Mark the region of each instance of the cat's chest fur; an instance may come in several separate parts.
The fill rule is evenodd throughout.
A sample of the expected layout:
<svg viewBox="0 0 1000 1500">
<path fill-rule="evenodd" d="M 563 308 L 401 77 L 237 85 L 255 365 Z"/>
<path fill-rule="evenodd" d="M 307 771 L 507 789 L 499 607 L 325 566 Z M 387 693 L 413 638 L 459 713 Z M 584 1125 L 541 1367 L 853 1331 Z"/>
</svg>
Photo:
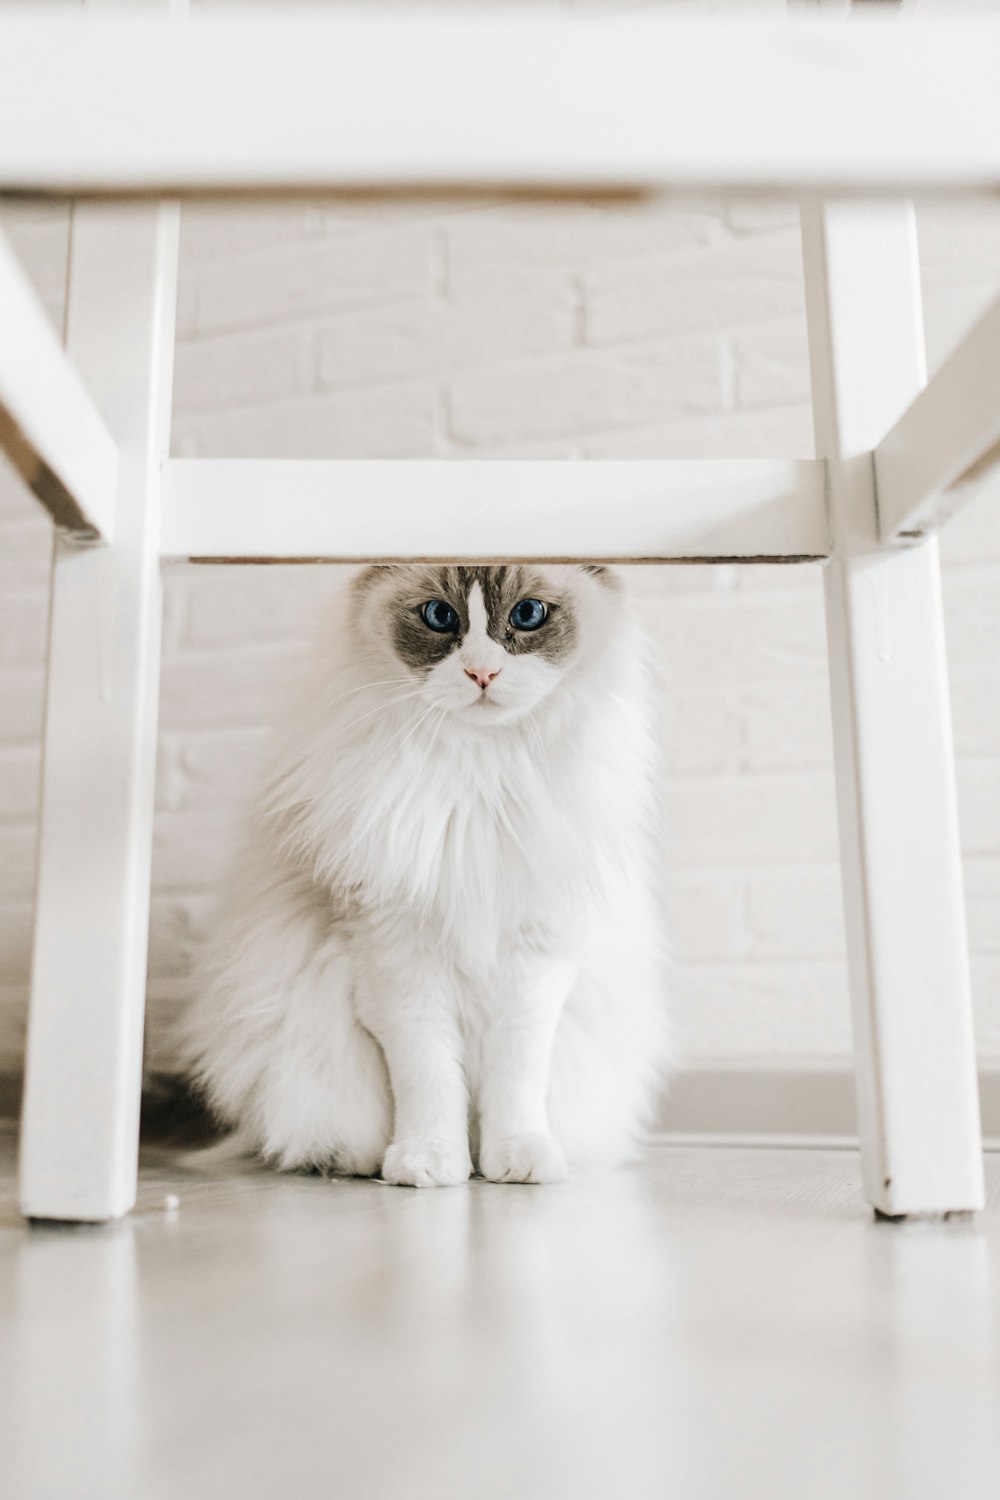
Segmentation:
<svg viewBox="0 0 1000 1500">
<path fill-rule="evenodd" d="M 508 931 L 530 913 L 560 897 L 591 844 L 585 819 L 571 820 L 568 808 L 575 799 L 579 810 L 586 789 L 570 757 L 560 757 L 558 786 L 547 765 L 522 746 L 493 744 L 474 746 L 474 752 L 416 754 L 395 764 L 372 758 L 370 785 L 363 804 L 341 807 L 343 824 L 335 863 L 373 905 L 400 901 L 454 925 Z"/>
<path fill-rule="evenodd" d="M 485 737 L 478 743 L 415 735 L 401 749 L 388 724 L 362 744 L 343 744 L 331 763 L 335 768 L 294 811 L 295 840 L 313 875 L 355 907 L 373 914 L 402 910 L 418 918 L 431 931 L 478 955 L 477 963 L 518 932 L 575 921 L 596 895 L 623 833 L 620 770 L 611 747 L 582 724 L 575 724 L 571 736 L 562 733 L 547 744 L 540 734 Z"/>
</svg>

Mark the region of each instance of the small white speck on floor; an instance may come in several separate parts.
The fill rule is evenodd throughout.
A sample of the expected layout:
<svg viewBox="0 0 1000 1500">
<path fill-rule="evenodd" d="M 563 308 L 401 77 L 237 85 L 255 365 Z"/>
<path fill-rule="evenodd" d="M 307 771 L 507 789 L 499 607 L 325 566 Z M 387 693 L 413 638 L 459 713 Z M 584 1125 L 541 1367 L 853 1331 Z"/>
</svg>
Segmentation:
<svg viewBox="0 0 1000 1500">
<path fill-rule="evenodd" d="M 180 1206 L 180 1200 L 178 1196 L 174 1194 L 169 1193 L 164 1196 L 164 1210 L 169 1213 L 176 1212 Z"/>
</svg>

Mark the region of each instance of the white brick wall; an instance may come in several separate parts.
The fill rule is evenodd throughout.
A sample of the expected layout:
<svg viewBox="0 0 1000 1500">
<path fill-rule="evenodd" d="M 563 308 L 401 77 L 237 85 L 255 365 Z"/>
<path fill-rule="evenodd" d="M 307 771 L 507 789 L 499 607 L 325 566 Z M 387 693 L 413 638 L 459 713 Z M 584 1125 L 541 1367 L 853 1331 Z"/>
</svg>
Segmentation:
<svg viewBox="0 0 1000 1500">
<path fill-rule="evenodd" d="M 314 206 L 184 215 L 174 449 L 199 455 L 603 457 L 809 456 L 812 445 L 797 217 L 784 206 L 702 203 L 624 211 L 580 207 L 330 210 Z M 636 570 L 632 580 L 668 665 L 671 898 L 684 1033 L 693 1060 L 841 1059 L 849 1048 L 819 570 L 700 568 Z M 336 570 L 176 568 L 167 580 L 150 979 L 150 1060 L 167 1065 L 163 1027 L 184 991 L 233 806 L 254 762 L 272 688 L 294 657 L 321 596 L 337 583 Z M 945 590 L 980 1044 L 985 1056 L 1000 1055 L 1000 511 L 983 502 L 946 533 Z M 18 1065 L 28 975 L 48 551 L 48 528 L 10 474 L 0 475 L 0 1069 Z M 1000 212 L 956 205 L 923 215 L 922 248 L 930 355 L 938 361 L 1000 284 Z M 47 304 L 58 317 L 65 273 L 66 227 L 61 216 L 20 209 L 7 222 Z"/>
</svg>

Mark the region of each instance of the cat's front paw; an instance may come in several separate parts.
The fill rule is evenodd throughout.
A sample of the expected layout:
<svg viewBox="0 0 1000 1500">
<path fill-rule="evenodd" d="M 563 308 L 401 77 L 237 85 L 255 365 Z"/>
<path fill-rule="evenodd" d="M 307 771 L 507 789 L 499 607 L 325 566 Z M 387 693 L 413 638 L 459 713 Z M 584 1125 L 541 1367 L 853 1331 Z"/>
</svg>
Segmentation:
<svg viewBox="0 0 1000 1500">
<path fill-rule="evenodd" d="M 567 1162 L 562 1148 L 551 1136 L 543 1134 L 519 1134 L 485 1142 L 480 1153 L 480 1170 L 483 1177 L 496 1182 L 513 1183 L 552 1183 L 562 1181 L 567 1177 Z"/>
<path fill-rule="evenodd" d="M 388 1184 L 421 1187 L 458 1185 L 467 1181 L 473 1169 L 467 1146 L 463 1143 L 430 1138 L 412 1138 L 392 1143 L 387 1150 L 382 1165 L 382 1177 Z"/>
</svg>

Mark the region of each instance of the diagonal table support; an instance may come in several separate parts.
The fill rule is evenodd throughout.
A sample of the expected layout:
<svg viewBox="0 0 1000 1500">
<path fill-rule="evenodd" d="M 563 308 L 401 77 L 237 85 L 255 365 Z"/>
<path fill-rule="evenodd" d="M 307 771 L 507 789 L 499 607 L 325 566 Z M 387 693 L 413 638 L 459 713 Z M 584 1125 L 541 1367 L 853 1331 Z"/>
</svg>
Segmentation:
<svg viewBox="0 0 1000 1500">
<path fill-rule="evenodd" d="M 65 353 L 43 307 L 5 238 L 0 234 L 0 447 L 57 524 L 95 540 L 110 540 L 113 535 L 118 456 L 115 444 Z"/>
<path fill-rule="evenodd" d="M 874 454 L 881 538 L 888 542 L 913 540 L 942 525 L 977 494 L 986 475 L 1000 463 L 1000 305 L 998 298 L 965 337 L 880 443 Z"/>
</svg>

